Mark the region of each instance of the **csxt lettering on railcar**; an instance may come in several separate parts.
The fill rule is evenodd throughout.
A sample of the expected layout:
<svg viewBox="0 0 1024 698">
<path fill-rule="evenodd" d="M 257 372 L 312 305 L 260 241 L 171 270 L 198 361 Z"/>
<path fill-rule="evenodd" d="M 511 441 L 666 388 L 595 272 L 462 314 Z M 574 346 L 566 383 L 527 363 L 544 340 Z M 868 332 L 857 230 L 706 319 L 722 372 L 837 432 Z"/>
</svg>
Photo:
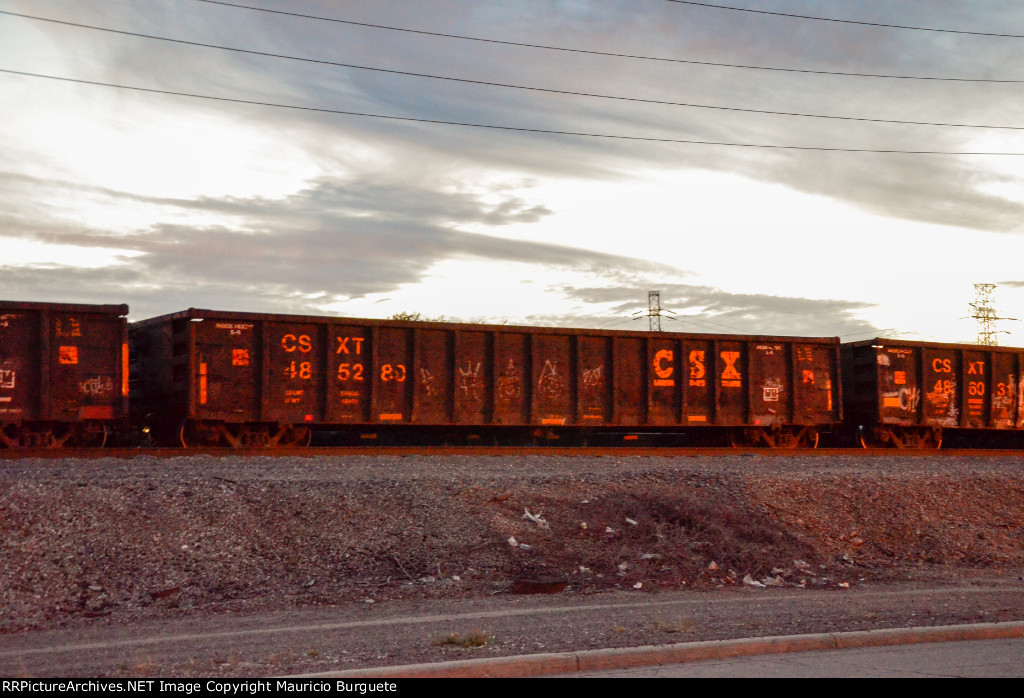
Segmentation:
<svg viewBox="0 0 1024 698">
<path fill-rule="evenodd" d="M 774 445 L 810 445 L 841 419 L 837 339 L 622 332 L 239 313 L 192 309 L 132 324 L 135 411 L 161 417 L 164 435 L 176 434 L 183 443 L 217 443 L 237 446 L 304 443 L 313 429 L 354 432 L 384 428 L 469 434 L 544 432 L 571 434 L 641 431 L 688 434 L 697 444 L 728 441 Z"/>
</svg>

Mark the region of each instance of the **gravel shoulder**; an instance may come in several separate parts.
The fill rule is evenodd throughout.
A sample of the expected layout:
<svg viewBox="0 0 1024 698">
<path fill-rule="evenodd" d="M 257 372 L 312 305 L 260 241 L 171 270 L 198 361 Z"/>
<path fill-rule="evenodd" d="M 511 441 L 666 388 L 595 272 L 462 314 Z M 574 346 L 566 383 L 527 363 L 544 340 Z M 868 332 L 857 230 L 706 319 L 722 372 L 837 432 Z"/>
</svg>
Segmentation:
<svg viewBox="0 0 1024 698">
<path fill-rule="evenodd" d="M 265 458 L 209 457 L 0 461 L 0 670 L 6 675 L 264 675 L 472 657 L 764 635 L 1024 619 L 1024 470 L 1020 458 L 739 456 L 721 457 L 327 457 Z M 99 659 L 38 649 L 99 643 Z M 187 637 L 178 644 L 140 638 Z"/>
</svg>

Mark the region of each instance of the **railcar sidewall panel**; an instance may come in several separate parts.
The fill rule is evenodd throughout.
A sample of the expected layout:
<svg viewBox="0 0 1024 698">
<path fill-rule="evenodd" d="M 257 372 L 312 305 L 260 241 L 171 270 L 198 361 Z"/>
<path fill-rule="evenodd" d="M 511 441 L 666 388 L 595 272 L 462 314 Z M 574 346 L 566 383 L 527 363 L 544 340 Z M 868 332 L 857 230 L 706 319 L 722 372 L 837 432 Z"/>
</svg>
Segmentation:
<svg viewBox="0 0 1024 698">
<path fill-rule="evenodd" d="M 717 400 L 716 411 L 716 424 L 730 426 L 742 426 L 747 424 L 748 402 L 746 389 L 748 372 L 747 342 L 719 340 L 715 344 Z"/>
<path fill-rule="evenodd" d="M 603 426 L 611 420 L 611 393 L 610 382 L 613 375 L 611 360 L 612 350 L 611 340 L 606 337 L 597 337 L 579 336 L 577 340 L 577 423 L 583 426 Z"/>
<path fill-rule="evenodd" d="M 372 391 L 371 402 L 372 418 L 379 423 L 394 424 L 410 421 L 412 405 L 412 369 L 415 365 L 413 353 L 413 338 L 411 329 L 404 327 L 374 326 L 372 330 L 373 358 Z"/>
<path fill-rule="evenodd" d="M 258 388 L 263 346 L 260 330 L 254 322 L 236 322 L 211 319 L 192 323 L 195 334 L 195 399 L 198 415 L 205 419 L 216 419 L 231 422 L 249 421 L 257 417 L 260 411 Z"/>
<path fill-rule="evenodd" d="M 39 387 L 43 385 L 40 358 L 44 353 L 40 341 L 41 336 L 39 313 L 24 311 L 0 312 L 0 423 L 16 423 L 39 418 L 41 408 Z"/>
<path fill-rule="evenodd" d="M 643 340 L 637 338 L 616 336 L 613 341 L 614 391 L 614 423 L 618 426 L 637 426 L 643 424 L 646 418 L 646 408 L 646 355 Z"/>
<path fill-rule="evenodd" d="M 415 331 L 416 360 L 414 375 L 414 388 L 413 421 L 418 424 L 449 424 L 452 420 L 454 394 L 452 373 L 453 357 L 453 340 L 455 333 L 444 331 L 423 329 Z M 455 374 L 462 375 L 457 367 Z"/>
<path fill-rule="evenodd" d="M 905 387 L 900 394 L 900 399 L 907 404 L 920 405 L 920 423 L 930 426 L 943 427 L 955 427 L 960 425 L 961 404 L 958 397 L 961 391 L 960 377 L 961 373 L 960 354 L 954 349 L 920 348 L 920 358 L 922 379 L 919 384 Z M 905 348 L 900 351 L 918 351 L 911 348 Z"/>
<path fill-rule="evenodd" d="M 319 397 L 323 390 L 324 342 L 322 335 L 323 325 L 298 323 L 266 322 L 264 326 L 264 347 L 265 357 L 262 417 L 264 421 L 286 424 L 320 421 Z"/>
<path fill-rule="evenodd" d="M 545 426 L 565 426 L 571 424 L 572 416 L 572 383 L 573 373 L 571 357 L 570 336 L 535 334 L 531 338 L 532 385 L 533 399 L 531 420 L 533 424 Z"/>
<path fill-rule="evenodd" d="M 493 421 L 499 425 L 525 425 L 530 423 L 529 410 L 531 395 L 529 336 L 523 333 L 500 332 L 495 335 L 493 344 L 495 377 Z"/>
<path fill-rule="evenodd" d="M 326 421 L 341 424 L 358 424 L 370 421 L 370 397 L 374 370 L 369 327 L 345 324 L 330 326 L 328 345 L 324 351 L 329 358 L 325 384 L 331 386 L 326 395 Z"/>
<path fill-rule="evenodd" d="M 685 379 L 683 405 L 683 424 L 687 426 L 707 426 L 715 423 L 715 364 L 713 343 L 706 340 L 683 338 L 681 352 L 685 359 Z"/>
<path fill-rule="evenodd" d="M 493 383 L 492 333 L 459 331 L 454 333 L 455 339 L 454 389 L 455 415 L 456 423 L 462 425 L 485 425 L 491 422 L 491 409 L 492 403 L 490 387 Z"/>
<path fill-rule="evenodd" d="M 751 416 L 752 424 L 758 426 L 779 426 L 792 423 L 792 376 L 789 355 L 786 344 L 781 342 L 751 342 L 749 351 L 750 363 L 749 375 Z"/>
</svg>

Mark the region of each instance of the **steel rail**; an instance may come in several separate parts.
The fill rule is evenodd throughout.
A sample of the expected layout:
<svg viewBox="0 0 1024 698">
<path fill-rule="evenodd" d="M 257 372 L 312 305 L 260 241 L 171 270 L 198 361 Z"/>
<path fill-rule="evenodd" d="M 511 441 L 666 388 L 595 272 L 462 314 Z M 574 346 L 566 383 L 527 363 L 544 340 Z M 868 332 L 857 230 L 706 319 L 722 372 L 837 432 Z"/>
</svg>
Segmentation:
<svg viewBox="0 0 1024 698">
<path fill-rule="evenodd" d="M 204 455 L 220 457 L 331 457 L 377 456 L 569 456 L 592 457 L 610 456 L 653 457 L 723 457 L 728 456 L 807 457 L 865 456 L 872 457 L 991 457 L 1024 456 L 1024 451 L 1016 449 L 981 449 L 803 448 L 604 446 L 359 446 L 331 446 L 323 447 L 234 448 L 224 447 L 169 448 L 165 447 L 133 447 L 45 449 L 0 449 L 0 460 L 79 458 L 83 459 L 148 457 L 171 458 Z"/>
</svg>

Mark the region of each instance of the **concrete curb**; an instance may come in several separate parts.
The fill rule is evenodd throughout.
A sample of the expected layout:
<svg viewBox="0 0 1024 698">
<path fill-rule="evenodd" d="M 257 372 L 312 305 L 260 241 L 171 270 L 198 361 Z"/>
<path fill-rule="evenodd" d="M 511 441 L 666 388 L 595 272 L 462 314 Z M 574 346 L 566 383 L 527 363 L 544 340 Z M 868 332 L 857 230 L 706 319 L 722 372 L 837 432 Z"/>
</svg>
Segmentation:
<svg viewBox="0 0 1024 698">
<path fill-rule="evenodd" d="M 1024 622 L 1015 622 L 876 630 L 839 633 L 828 633 L 697 642 L 660 646 L 651 646 L 515 656 L 361 669 L 317 674 L 308 677 L 337 678 L 478 678 L 523 677 L 682 663 L 747 656 L 793 652 L 844 649 L 919 643 L 1012 638 L 1024 637 Z"/>
</svg>

